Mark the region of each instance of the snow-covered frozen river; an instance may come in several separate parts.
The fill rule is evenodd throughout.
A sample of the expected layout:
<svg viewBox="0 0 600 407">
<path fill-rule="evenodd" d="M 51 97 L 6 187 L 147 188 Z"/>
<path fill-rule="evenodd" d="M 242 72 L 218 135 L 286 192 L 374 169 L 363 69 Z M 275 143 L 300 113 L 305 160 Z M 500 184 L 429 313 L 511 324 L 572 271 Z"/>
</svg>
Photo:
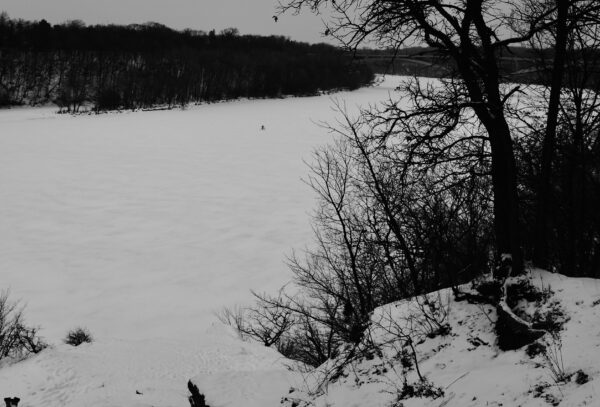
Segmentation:
<svg viewBox="0 0 600 407">
<path fill-rule="evenodd" d="M 54 340 L 75 324 L 85 324 L 99 336 L 146 338 L 157 334 L 192 333 L 194 327 L 201 327 L 213 310 L 223 305 L 249 298 L 248 289 L 273 290 L 289 279 L 283 260 L 290 248 L 304 245 L 310 237 L 307 214 L 314 199 L 300 178 L 307 172 L 301 159 L 310 157 L 310 150 L 328 139 L 309 119 L 327 117 L 328 98 L 301 99 L 242 101 L 194 107 L 184 111 L 179 110 L 83 116 L 49 115 L 47 110 L 0 111 L 0 240 L 0 284 L 28 302 L 30 322 L 42 324 L 45 334 Z"/>
<path fill-rule="evenodd" d="M 314 122 L 334 119 L 332 97 L 345 100 L 349 107 L 383 100 L 398 83 L 398 78 L 389 78 L 378 87 L 320 97 L 241 101 L 196 106 L 180 110 L 71 116 L 55 114 L 52 108 L 2 110 L 0 116 L 0 289 L 11 289 L 11 298 L 24 300 L 28 322 L 43 327 L 41 332 L 50 343 L 59 344 L 68 329 L 83 324 L 97 337 L 96 351 L 89 354 L 90 361 L 73 363 L 89 373 L 86 363 L 98 366 L 93 360 L 111 355 L 115 358 L 140 350 L 131 363 L 141 368 L 145 347 L 138 341 L 171 341 L 167 347 L 177 347 L 177 338 L 200 338 L 215 326 L 213 312 L 227 305 L 251 301 L 250 289 L 271 293 L 291 278 L 283 261 L 293 248 L 302 249 L 311 239 L 309 215 L 314 206 L 314 194 L 301 180 L 307 173 L 305 161 L 315 147 L 327 143 L 331 137 Z M 159 366 L 178 364 L 187 376 L 212 369 L 205 345 L 195 371 L 193 362 L 184 370 L 180 359 L 190 359 L 182 353 Z M 49 405 L 70 403 L 49 396 L 38 399 Z M 68 358 L 60 353 L 61 364 Z M 155 347 L 147 353 L 159 354 Z M 58 372 L 43 373 L 60 377 Z M 66 378 L 62 387 L 70 387 Z M 209 342 L 220 343 L 214 336 Z"/>
</svg>

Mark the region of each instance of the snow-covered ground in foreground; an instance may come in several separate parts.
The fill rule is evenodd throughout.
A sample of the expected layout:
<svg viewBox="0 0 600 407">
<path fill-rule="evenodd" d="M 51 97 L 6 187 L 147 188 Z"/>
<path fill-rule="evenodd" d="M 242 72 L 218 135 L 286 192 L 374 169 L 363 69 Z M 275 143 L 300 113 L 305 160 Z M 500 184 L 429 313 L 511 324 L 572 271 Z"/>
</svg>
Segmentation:
<svg viewBox="0 0 600 407">
<path fill-rule="evenodd" d="M 451 329 L 448 335 L 423 340 L 416 345 L 420 369 L 430 382 L 444 390 L 444 396 L 436 399 L 414 397 L 399 401 L 395 398 L 403 386 L 401 361 L 393 357 L 403 342 L 397 341 L 383 348 L 384 357 L 362 358 L 347 366 L 338 378 L 321 387 L 327 391 L 310 395 L 317 387 L 302 387 L 286 396 L 289 400 L 283 406 L 312 407 L 500 407 L 547 407 L 553 405 L 564 407 L 600 406 L 600 290 L 600 279 L 572 278 L 533 269 L 528 277 L 533 285 L 553 292 L 550 302 L 558 301 L 568 320 L 561 331 L 560 341 L 553 342 L 548 336 L 541 340 L 551 344 L 562 344 L 562 355 L 565 373 L 574 373 L 581 370 L 590 377 L 587 383 L 577 385 L 575 374 L 565 383 L 556 385 L 547 361 L 540 355 L 530 358 L 524 348 L 505 352 L 498 350 L 494 329 L 495 311 L 491 306 L 455 301 L 449 289 L 441 290 L 441 298 L 449 304 L 448 321 Z M 414 302 L 408 300 L 380 307 L 374 314 L 373 321 L 379 321 L 373 336 L 377 342 L 388 336 L 395 324 L 406 328 L 405 318 L 415 311 Z M 332 361 L 306 377 L 306 382 L 311 383 L 323 377 L 337 361 Z M 412 384 L 417 378 L 413 368 L 407 377 Z M 386 333 L 381 337 L 381 326 Z"/>
<path fill-rule="evenodd" d="M 243 101 L 198 106 L 180 110 L 71 116 L 54 114 L 55 109 L 17 109 L 0 111 L 0 289 L 11 289 L 11 299 L 24 299 L 28 323 L 42 326 L 41 333 L 54 347 L 24 362 L 0 369 L 0 397 L 19 396 L 23 407 L 114 406 L 186 406 L 186 381 L 193 376 L 212 407 L 276 405 L 293 380 L 274 351 L 240 341 L 215 321 L 213 310 L 250 300 L 249 289 L 272 292 L 290 279 L 283 261 L 292 248 L 301 248 L 311 240 L 308 214 L 314 206 L 314 195 L 300 180 L 308 172 L 303 162 L 314 147 L 328 142 L 330 136 L 314 122 L 334 119 L 331 96 Z M 391 76 L 380 86 L 333 95 L 351 107 L 384 100 L 399 81 Z M 79 325 L 87 326 L 96 339 L 95 343 L 74 348 L 60 343 L 67 330 Z"/>
</svg>

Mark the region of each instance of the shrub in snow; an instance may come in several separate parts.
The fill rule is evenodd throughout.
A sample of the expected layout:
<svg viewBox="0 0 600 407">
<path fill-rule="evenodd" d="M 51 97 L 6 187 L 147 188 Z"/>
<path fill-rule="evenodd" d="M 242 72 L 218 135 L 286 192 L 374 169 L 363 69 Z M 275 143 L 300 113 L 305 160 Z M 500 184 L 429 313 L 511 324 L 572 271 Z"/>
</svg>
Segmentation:
<svg viewBox="0 0 600 407">
<path fill-rule="evenodd" d="M 442 298 L 441 290 L 435 293 L 427 294 L 415 297 L 412 301 L 413 307 L 417 306 L 412 312 L 412 317 L 415 322 L 417 327 L 421 327 L 422 332 L 430 339 L 440 335 L 444 336 L 450 333 L 451 329 L 448 320 L 450 309 L 450 301 L 449 296 Z"/>
<path fill-rule="evenodd" d="M 554 387 L 552 385 L 546 382 L 542 382 L 535 385 L 533 389 L 532 388 L 532 393 L 534 398 L 540 398 L 544 400 L 547 404 L 552 406 L 556 406 L 560 405 L 561 399 L 556 395 L 549 391 Z"/>
<path fill-rule="evenodd" d="M 276 345 L 277 350 L 288 359 L 299 361 L 307 366 L 317 367 L 328 360 L 338 357 L 338 348 L 344 344 L 333 328 L 312 320 L 308 317 L 300 317 L 291 329 L 282 336 Z"/>
<path fill-rule="evenodd" d="M 294 325 L 294 320 L 291 311 L 282 303 L 267 303 L 259 298 L 256 306 L 252 307 L 244 307 L 224 308 L 216 315 L 221 322 L 234 328 L 238 333 L 242 339 L 249 338 L 257 340 L 268 347 L 275 345 L 279 348 L 282 337 L 286 335 Z"/>
<path fill-rule="evenodd" d="M 93 342 L 93 338 L 90 332 L 85 328 L 81 327 L 77 327 L 77 328 L 70 330 L 64 340 L 64 343 L 74 346 L 78 346 L 84 343 L 89 343 Z"/>
<path fill-rule="evenodd" d="M 553 379 L 556 384 L 564 383 L 572 376 L 566 371 L 563 358 L 562 345 L 562 340 L 559 334 L 554 334 L 546 336 L 545 340 L 545 349 L 542 355 L 545 362 L 545 366 L 550 373 Z"/>
<path fill-rule="evenodd" d="M 398 351 L 397 357 L 400 361 L 402 367 L 404 371 L 408 371 L 412 369 L 414 365 L 413 360 L 414 362 L 414 356 L 405 348 L 403 348 L 399 353 Z"/>
<path fill-rule="evenodd" d="M 543 329 L 553 334 L 556 334 L 561 331 L 564 325 L 570 318 L 565 312 L 561 304 L 557 299 L 549 302 L 542 304 L 536 309 L 532 318 L 532 323 L 536 328 Z"/>
<path fill-rule="evenodd" d="M 433 175 L 424 177 L 418 165 L 412 166 L 396 165 L 401 154 L 398 143 L 391 143 L 382 148 L 380 137 L 388 126 L 378 122 L 382 115 L 374 112 L 366 113 L 359 120 L 349 116 L 342 106 L 338 105 L 341 117 L 340 128 L 330 127 L 331 131 L 340 136 L 336 142 L 314 153 L 307 182 L 317 196 L 318 204 L 313 216 L 315 244 L 302 255 L 294 254 L 287 260 L 296 285 L 278 298 L 259 297 L 261 302 L 275 309 L 290 311 L 294 326 L 280 337 L 287 339 L 282 349 L 293 352 L 291 357 L 312 366 L 317 366 L 329 359 L 344 342 L 357 347 L 364 339 L 373 311 L 379 306 L 403 299 L 416 297 L 415 306 L 418 310 L 414 322 L 426 337 L 449 334 L 447 303 L 422 295 L 438 288 L 466 282 L 478 271 L 486 268 L 491 240 L 486 231 L 491 224 L 487 215 L 489 206 L 485 191 L 487 187 L 477 183 L 453 184 L 452 193 L 445 187 L 435 191 L 439 184 Z M 420 135 L 411 133 L 406 139 Z M 423 181 L 417 186 L 416 179 Z"/>
<path fill-rule="evenodd" d="M 546 346 L 541 343 L 536 341 L 528 345 L 525 351 L 527 355 L 531 358 L 533 358 L 546 352 Z"/>
<path fill-rule="evenodd" d="M 426 379 L 424 379 L 414 383 L 408 383 L 406 380 L 401 390 L 397 396 L 397 401 L 405 400 L 411 398 L 431 398 L 436 399 L 444 396 L 444 392 L 442 388 L 434 386 L 433 384 Z"/>
<path fill-rule="evenodd" d="M 580 385 L 582 385 L 590 381 L 589 375 L 584 372 L 581 369 L 577 371 L 574 376 L 575 378 L 575 382 Z"/>
<path fill-rule="evenodd" d="M 18 302 L 10 301 L 8 291 L 0 292 L 0 360 L 7 358 L 19 359 L 31 353 L 37 353 L 46 348 L 47 344 L 38 336 L 38 328 L 28 327 L 25 323 L 23 315 L 23 308 L 19 306 Z"/>
<path fill-rule="evenodd" d="M 273 297 L 255 294 L 257 301 L 255 305 L 250 307 L 242 307 L 224 308 L 215 315 L 223 323 L 230 326 L 236 330 L 242 339 L 250 339 L 258 341 L 268 347 L 273 347 L 286 358 L 302 362 L 306 365 L 315 367 L 337 355 L 337 348 L 343 343 L 334 328 L 330 327 L 315 319 L 311 308 L 295 302 L 280 292 L 279 296 Z M 348 325 L 340 328 L 350 332 L 350 327 L 355 321 L 349 318 Z M 362 336 L 362 327 L 359 332 Z"/>
</svg>

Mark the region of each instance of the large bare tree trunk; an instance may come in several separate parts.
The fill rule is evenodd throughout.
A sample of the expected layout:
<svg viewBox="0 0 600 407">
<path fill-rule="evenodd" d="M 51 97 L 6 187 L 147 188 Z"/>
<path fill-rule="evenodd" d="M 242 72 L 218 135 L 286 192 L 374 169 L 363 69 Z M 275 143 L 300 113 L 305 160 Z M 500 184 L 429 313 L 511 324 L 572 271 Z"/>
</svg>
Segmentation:
<svg viewBox="0 0 600 407">
<path fill-rule="evenodd" d="M 550 221 L 550 207 L 552 199 L 552 163 L 554 159 L 561 89 L 565 68 L 566 49 L 568 32 L 567 23 L 569 4 L 570 0 L 557 0 L 556 37 L 549 103 L 547 113 L 547 120 L 543 143 L 540 171 L 539 188 L 537 194 L 533 260 L 537 266 L 545 268 L 549 267 L 549 245 L 550 231 L 548 226 Z"/>
<path fill-rule="evenodd" d="M 513 274 L 518 275 L 524 271 L 520 232 L 519 209 L 517 189 L 516 168 L 510 130 L 503 116 L 494 119 L 484 125 L 488 130 L 492 153 L 492 178 L 494 197 L 494 223 L 496 238 L 496 245 L 499 255 L 511 255 Z"/>
<path fill-rule="evenodd" d="M 491 174 L 494 198 L 494 224 L 497 255 L 501 257 L 511 256 L 513 274 L 518 275 L 524 271 L 520 231 L 519 206 L 517 188 L 517 174 L 515 157 L 512 142 L 511 132 L 505 116 L 503 98 L 500 93 L 500 75 L 498 69 L 497 58 L 492 47 L 488 45 L 480 59 L 485 68 L 482 72 L 474 68 L 469 53 L 462 53 L 455 56 L 461 76 L 465 83 L 471 100 L 476 104 L 473 108 L 478 118 L 486 130 L 491 149 L 492 163 Z"/>
</svg>

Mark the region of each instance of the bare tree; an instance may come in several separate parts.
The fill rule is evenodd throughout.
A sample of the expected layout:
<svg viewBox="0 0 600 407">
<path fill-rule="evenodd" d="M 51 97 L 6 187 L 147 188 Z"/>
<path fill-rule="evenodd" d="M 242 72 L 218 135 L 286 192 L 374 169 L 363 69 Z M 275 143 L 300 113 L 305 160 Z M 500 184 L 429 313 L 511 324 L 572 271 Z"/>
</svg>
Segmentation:
<svg viewBox="0 0 600 407">
<path fill-rule="evenodd" d="M 461 108 L 473 111 L 484 130 L 491 157 L 491 176 L 494 200 L 494 225 L 497 253 L 511 255 L 514 272 L 518 273 L 523 270 L 516 167 L 511 128 L 508 123 L 505 107 L 505 103 L 519 87 L 502 87 L 499 65 L 499 53 L 509 46 L 527 42 L 535 35 L 556 26 L 560 33 L 563 22 L 565 2 L 547 2 L 472 0 L 444 1 L 436 0 L 403 0 L 399 1 L 381 0 L 340 0 L 336 1 L 318 0 L 284 0 L 279 8 L 283 12 L 291 10 L 298 12 L 305 8 L 318 12 L 326 8 L 329 16 L 326 23 L 326 33 L 336 38 L 343 44 L 352 48 L 371 40 L 379 44 L 397 49 L 407 44 L 424 43 L 453 63 L 457 77 L 461 80 L 464 93 Z M 557 48 L 562 49 L 564 39 L 562 33 Z M 555 74 L 558 83 L 561 70 Z M 552 134 L 552 122 L 547 131 Z"/>
<path fill-rule="evenodd" d="M 565 66 L 568 29 L 568 14 L 571 0 L 556 0 L 556 22 L 554 32 L 554 60 L 552 66 L 552 75 L 550 85 L 550 92 L 547 110 L 547 121 L 544 136 L 540 173 L 540 183 L 538 191 L 536 227 L 536 239 L 534 247 L 534 262 L 541 267 L 548 267 L 548 229 L 549 213 L 548 209 L 551 193 L 551 170 L 555 147 L 556 132 L 558 120 L 560 98 Z"/>
<path fill-rule="evenodd" d="M 521 141 L 519 156 L 522 182 L 530 196 L 524 198 L 526 209 L 525 219 L 530 223 L 529 229 L 533 260 L 539 267 L 559 267 L 561 272 L 574 275 L 590 275 L 595 239 L 592 230 L 598 223 L 589 207 L 596 199 L 598 189 L 593 176 L 595 165 L 595 138 L 598 131 L 598 91 L 600 87 L 600 7 L 597 2 L 585 1 L 558 2 L 561 9 L 556 11 L 557 25 L 538 33 L 531 39 L 531 49 L 536 51 L 537 60 L 538 82 L 546 86 L 535 86 L 528 89 L 532 117 L 523 114 L 522 110 L 512 115 L 527 124 L 519 137 Z M 542 115 L 535 115 L 536 111 L 546 113 Z M 528 200 L 534 201 L 530 206 Z"/>
</svg>

